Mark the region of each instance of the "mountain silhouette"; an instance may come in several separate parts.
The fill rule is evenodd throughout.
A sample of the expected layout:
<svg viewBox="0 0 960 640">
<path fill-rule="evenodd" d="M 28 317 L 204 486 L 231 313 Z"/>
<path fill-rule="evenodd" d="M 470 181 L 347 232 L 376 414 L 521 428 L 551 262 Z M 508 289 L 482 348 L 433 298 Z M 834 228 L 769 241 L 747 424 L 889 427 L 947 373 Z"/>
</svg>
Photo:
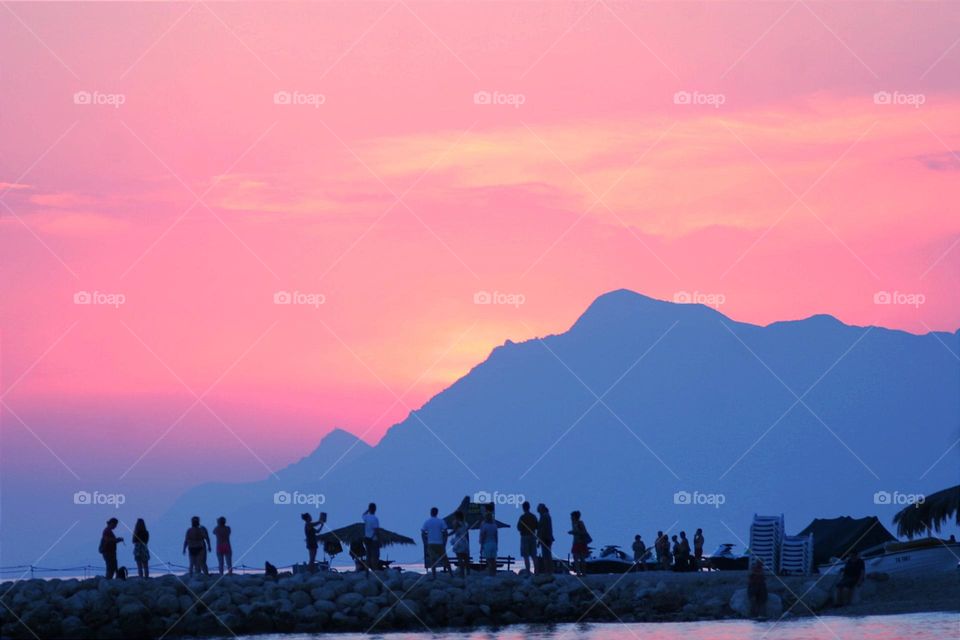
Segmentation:
<svg viewBox="0 0 960 640">
<path fill-rule="evenodd" d="M 447 513 L 465 496 L 484 491 L 497 501 L 497 518 L 513 525 L 520 512 L 514 505 L 519 495 L 551 506 L 560 558 L 569 550 L 568 513 L 579 508 L 596 543 L 628 546 L 637 532 L 650 544 L 657 530 L 705 530 L 708 552 L 719 542 L 745 542 L 753 513 L 785 514 L 788 533 L 798 532 L 815 517 L 878 515 L 886 525 L 900 505 L 874 503 L 875 492 L 930 493 L 956 481 L 956 449 L 941 458 L 960 434 L 960 365 L 960 333 L 916 334 L 876 327 L 853 327 L 825 315 L 761 326 L 734 321 L 708 306 L 660 301 L 623 289 L 599 296 L 567 332 L 498 346 L 487 359 L 392 428 L 374 448 L 339 429 L 328 434 L 312 454 L 257 484 L 207 484 L 187 492 L 155 527 L 157 544 L 170 535 L 175 550 L 190 514 L 227 515 L 234 530 L 236 556 L 263 536 L 243 561 L 252 564 L 294 562 L 304 556 L 300 512 L 326 510 L 334 527 L 357 521 L 368 501 L 377 501 L 383 526 L 415 538 L 431 505 Z M 275 492 L 323 495 L 321 504 L 274 503 Z M 518 555 L 516 531 L 502 533 L 501 552 Z M 417 560 L 420 550 L 393 551 L 399 559 Z"/>
</svg>

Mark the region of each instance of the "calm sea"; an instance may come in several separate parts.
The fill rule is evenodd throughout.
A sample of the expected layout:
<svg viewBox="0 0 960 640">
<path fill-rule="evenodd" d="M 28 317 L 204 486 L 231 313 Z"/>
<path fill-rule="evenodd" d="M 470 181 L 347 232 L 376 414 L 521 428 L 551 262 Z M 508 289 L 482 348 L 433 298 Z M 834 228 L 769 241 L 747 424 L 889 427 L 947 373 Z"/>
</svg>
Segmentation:
<svg viewBox="0 0 960 640">
<path fill-rule="evenodd" d="M 772 623 L 741 621 L 721 621 L 678 623 L 592 624 L 566 624 L 551 626 L 528 626 L 522 625 L 496 630 L 480 630 L 469 632 L 355 634 L 277 635 L 242 636 L 258 640 L 311 640 L 336 635 L 337 640 L 368 640 L 372 637 L 381 637 L 390 640 L 557 640 L 669 640 L 682 638 L 686 640 L 849 640 L 943 640 L 960 637 L 960 613 L 922 613 L 912 614 L 851 618 L 826 616 L 818 619 L 808 618 Z"/>
</svg>

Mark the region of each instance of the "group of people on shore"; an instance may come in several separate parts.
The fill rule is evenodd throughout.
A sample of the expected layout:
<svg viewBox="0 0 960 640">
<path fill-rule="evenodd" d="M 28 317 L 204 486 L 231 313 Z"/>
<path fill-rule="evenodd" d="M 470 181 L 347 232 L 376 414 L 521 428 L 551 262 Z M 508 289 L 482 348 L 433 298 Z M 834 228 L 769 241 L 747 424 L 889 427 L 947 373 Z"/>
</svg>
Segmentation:
<svg viewBox="0 0 960 640">
<path fill-rule="evenodd" d="M 469 532 L 471 528 L 463 512 L 459 510 L 454 513 L 450 525 L 438 516 L 439 510 L 433 506 L 421 529 L 421 535 L 425 548 L 426 567 L 435 575 L 438 567 L 445 571 L 452 572 L 446 548 L 449 542 L 460 575 L 465 576 L 470 566 L 470 547 Z M 517 526 L 520 536 L 520 552 L 526 571 L 554 572 L 552 549 L 554 540 L 552 518 L 548 508 L 542 503 L 537 506 L 537 515 L 532 514 L 530 502 L 524 502 Z M 488 574 L 493 575 L 497 568 L 499 549 L 499 527 L 494 517 L 494 505 L 489 503 L 484 505 L 482 517 L 479 527 L 480 558 Z M 578 519 L 580 512 L 574 512 Z"/>
<path fill-rule="evenodd" d="M 189 557 L 189 573 L 208 575 L 207 554 L 212 551 L 210 536 L 206 527 L 200 524 L 199 516 L 192 516 L 190 526 L 186 531 L 183 543 L 183 554 Z M 118 566 L 117 550 L 118 544 L 124 542 L 124 537 L 116 535 L 115 530 L 119 524 L 118 518 L 109 518 L 102 533 L 98 550 L 104 559 L 105 565 L 105 578 L 110 579 L 127 577 L 126 568 Z M 139 518 L 132 531 L 134 561 L 136 562 L 138 577 L 149 578 L 149 562 L 151 557 L 149 549 L 150 534 L 143 519 Z M 231 540 L 231 528 L 226 523 L 226 518 L 222 516 L 217 519 L 217 525 L 213 531 L 216 541 L 216 552 L 220 574 L 233 573 Z"/>
<path fill-rule="evenodd" d="M 664 570 L 671 570 L 680 572 L 689 571 L 699 571 L 704 568 L 703 553 L 705 540 L 702 529 L 698 528 L 695 533 L 692 548 L 685 531 L 680 531 L 678 535 L 668 536 L 662 531 L 658 531 L 652 552 L 655 554 L 656 566 Z M 640 566 L 641 570 L 646 568 L 647 559 L 651 554 L 651 550 L 647 548 L 639 533 L 635 538 L 632 546 L 634 561 Z"/>
</svg>

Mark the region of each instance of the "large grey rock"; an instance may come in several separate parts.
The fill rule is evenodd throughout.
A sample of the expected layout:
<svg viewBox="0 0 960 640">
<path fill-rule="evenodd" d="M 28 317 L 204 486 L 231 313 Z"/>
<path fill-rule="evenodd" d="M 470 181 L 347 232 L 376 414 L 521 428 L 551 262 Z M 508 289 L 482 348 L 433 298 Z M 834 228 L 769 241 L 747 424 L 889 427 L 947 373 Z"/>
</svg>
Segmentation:
<svg viewBox="0 0 960 640">
<path fill-rule="evenodd" d="M 736 590 L 730 600 L 729 607 L 743 617 L 751 617 L 750 604 L 746 588 Z M 781 598 L 778 594 L 769 593 L 767 598 L 766 609 L 764 617 L 771 619 L 779 618 L 783 613 L 783 607 Z"/>
<path fill-rule="evenodd" d="M 336 603 L 339 607 L 348 609 L 350 608 L 359 607 L 365 600 L 364 596 L 357 593 L 351 592 L 349 593 L 345 593 L 337 597 Z"/>
</svg>

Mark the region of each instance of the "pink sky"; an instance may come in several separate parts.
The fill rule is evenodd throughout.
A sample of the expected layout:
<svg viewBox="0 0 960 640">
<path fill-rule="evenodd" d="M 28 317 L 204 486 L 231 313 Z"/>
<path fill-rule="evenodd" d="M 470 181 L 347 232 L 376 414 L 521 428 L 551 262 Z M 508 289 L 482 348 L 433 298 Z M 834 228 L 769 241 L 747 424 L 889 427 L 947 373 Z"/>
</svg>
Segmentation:
<svg viewBox="0 0 960 640">
<path fill-rule="evenodd" d="M 184 451 L 218 452 L 236 474 L 257 474 L 307 452 L 330 427 L 342 426 L 374 443 L 390 425 L 481 361 L 497 344 L 565 330 L 597 295 L 623 286 L 665 300 L 683 291 L 723 295 L 721 311 L 738 320 L 763 323 L 827 312 L 853 324 L 878 324 L 919 333 L 959 328 L 960 156 L 960 7 L 951 3 L 617 3 L 613 2 L 411 3 L 10 5 L 0 12 L 4 104 L 0 116 L 0 317 L 6 466 L 59 465 L 47 449 L 78 470 L 88 463 L 92 433 L 134 478 Z M 524 295 L 520 306 L 473 304 L 478 289 Z M 272 304 L 280 290 L 323 294 L 320 306 Z M 121 293 L 122 306 L 76 305 L 77 291 Z M 924 295 L 922 306 L 873 304 L 880 291 Z M 321 94 L 323 104 L 274 104 L 274 93 Z M 497 92 L 514 104 L 475 104 L 477 91 Z M 75 104 L 76 91 L 109 104 Z M 675 104 L 680 91 L 703 104 Z"/>
</svg>

